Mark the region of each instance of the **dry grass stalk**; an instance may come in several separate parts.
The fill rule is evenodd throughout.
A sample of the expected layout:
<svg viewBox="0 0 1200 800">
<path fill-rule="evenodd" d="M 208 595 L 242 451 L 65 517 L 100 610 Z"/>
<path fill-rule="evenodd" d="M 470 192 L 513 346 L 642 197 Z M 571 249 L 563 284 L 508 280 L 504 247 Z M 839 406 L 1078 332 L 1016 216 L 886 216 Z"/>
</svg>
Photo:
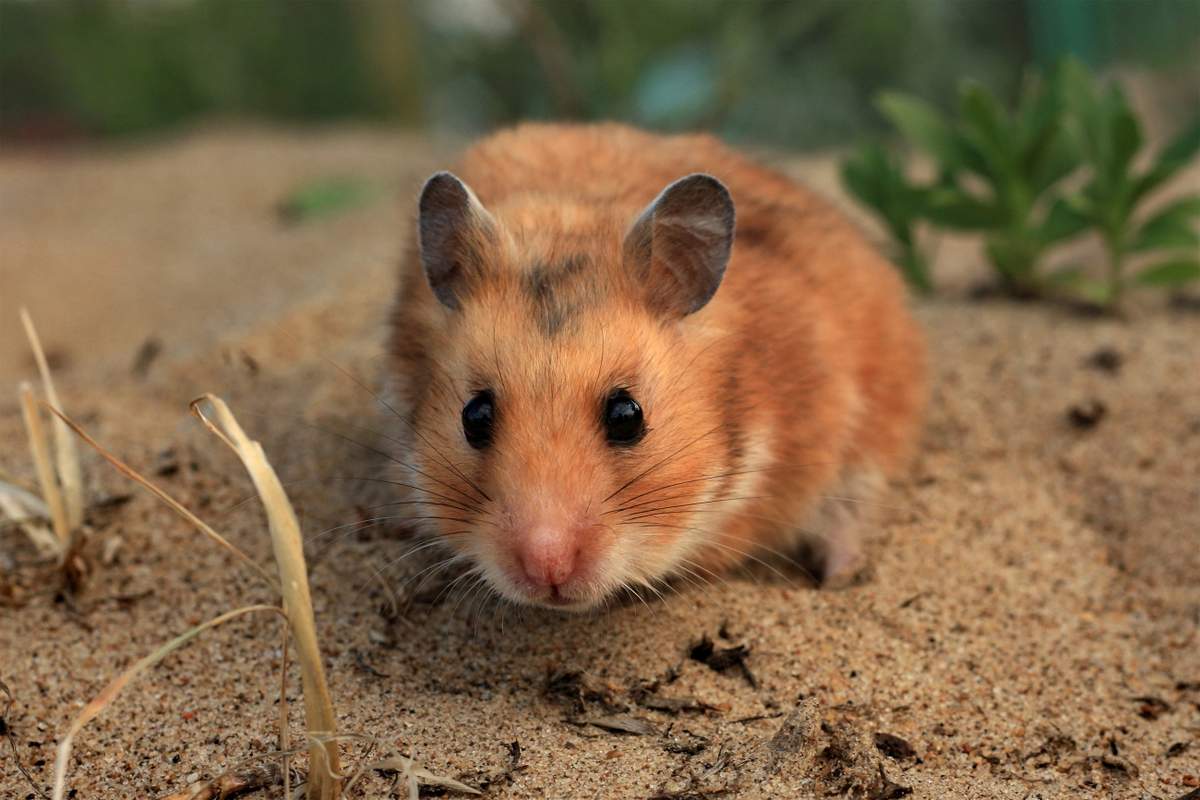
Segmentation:
<svg viewBox="0 0 1200 800">
<path fill-rule="evenodd" d="M 213 541 L 253 569 L 268 585 L 278 592 L 280 588 L 274 577 L 242 550 L 231 543 L 164 491 L 107 450 L 88 434 L 75 422 L 52 407 L 48 407 L 50 411 L 70 429 L 120 472 L 144 488 Z"/>
<path fill-rule="evenodd" d="M 436 775 L 427 769 L 416 764 L 412 758 L 396 754 L 372 765 L 373 769 L 398 771 L 404 778 L 406 783 L 409 800 L 418 800 L 420 785 L 436 786 L 471 795 L 482 795 L 480 791 L 457 780 L 443 776 Z"/>
<path fill-rule="evenodd" d="M 301 669 L 306 725 L 310 743 L 307 794 L 309 800 L 332 800 L 339 795 L 340 760 L 336 740 L 336 722 L 319 649 L 299 525 L 290 502 L 260 443 L 249 438 L 223 401 L 212 395 L 205 395 L 191 403 L 192 411 L 205 426 L 229 446 L 238 456 L 248 471 L 266 510 L 284 602 Z M 205 402 L 212 409 L 216 422 L 209 419 L 200 408 Z"/>
<path fill-rule="evenodd" d="M 83 523 L 85 506 L 82 473 L 76 444 L 67 427 L 60 419 L 54 422 L 55 458 L 58 477 L 61 484 L 69 533 L 74 534 Z M 54 409 L 62 409 L 51 375 L 48 362 L 31 318 L 26 309 L 21 307 L 20 316 L 40 373 L 46 398 Z"/>
<path fill-rule="evenodd" d="M 43 520 L 49 519 L 51 513 L 43 500 L 13 484 L 0 481 L 0 514 L 24 531 L 38 552 L 45 557 L 58 556 L 60 552 L 60 543 L 55 533 L 43 524 Z"/>
<path fill-rule="evenodd" d="M 85 725 L 105 710 L 128 684 L 145 671 L 156 665 L 169 655 L 205 631 L 241 616 L 260 611 L 269 611 L 282 614 L 284 610 L 272 605 L 252 605 L 230 611 L 190 629 L 171 640 L 140 660 L 116 677 L 94 698 L 90 701 L 73 721 L 58 746 L 54 770 L 53 800 L 63 800 L 66 792 L 66 772 L 69 765 L 74 738 Z"/>
<path fill-rule="evenodd" d="M 280 768 L 272 763 L 255 767 L 228 771 L 210 781 L 195 784 L 180 792 L 160 798 L 160 800 L 225 800 L 275 785 L 279 782 Z M 284 797 L 290 799 L 290 792 L 285 791 Z"/>
<path fill-rule="evenodd" d="M 61 560 L 70 549 L 71 529 L 67 510 L 51 459 L 49 444 L 32 387 L 27 383 L 21 383 L 18 390 L 26 429 L 40 489 L 49 512 L 51 524 L 58 541 L 57 551 Z"/>
<path fill-rule="evenodd" d="M 464 794 L 479 796 L 483 794 L 480 790 L 452 778 L 436 774 L 420 765 L 413 758 L 392 750 L 385 758 L 361 765 L 351 777 L 345 788 L 349 792 L 365 774 L 371 771 L 393 772 L 404 781 L 409 800 L 418 800 L 421 785 L 438 787 Z"/>
<path fill-rule="evenodd" d="M 288 665 L 288 658 L 290 642 L 290 629 L 289 624 L 286 619 L 282 629 L 279 707 L 280 718 L 279 725 L 278 746 L 283 755 L 281 761 L 282 774 L 284 785 L 284 797 L 291 799 L 290 757 L 287 753 L 289 746 L 289 708 L 287 699 Z"/>
</svg>

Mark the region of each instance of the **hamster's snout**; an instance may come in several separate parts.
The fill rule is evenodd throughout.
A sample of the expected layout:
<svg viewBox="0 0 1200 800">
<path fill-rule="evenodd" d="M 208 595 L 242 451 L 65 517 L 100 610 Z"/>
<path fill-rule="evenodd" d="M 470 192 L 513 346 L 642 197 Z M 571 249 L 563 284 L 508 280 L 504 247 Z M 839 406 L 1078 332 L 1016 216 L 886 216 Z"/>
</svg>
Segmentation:
<svg viewBox="0 0 1200 800">
<path fill-rule="evenodd" d="M 518 558 L 527 580 L 536 587 L 555 589 L 568 583 L 575 574 L 580 555 L 575 535 L 551 526 L 536 526 L 528 531 L 522 538 L 517 547 Z"/>
<path fill-rule="evenodd" d="M 563 524 L 537 523 L 525 527 L 512 539 L 511 554 L 515 583 L 526 601 L 565 608 L 590 604 L 588 587 L 599 557 L 594 539 L 590 547 L 584 547 L 588 542 L 587 532 L 584 528 Z"/>
<path fill-rule="evenodd" d="M 581 610 L 594 604 L 599 599 L 596 595 L 606 571 L 611 549 L 605 529 L 591 520 L 571 515 L 553 515 L 531 514 L 505 530 L 500 530 L 498 560 L 504 580 L 498 588 L 515 600 L 567 609 Z"/>
</svg>

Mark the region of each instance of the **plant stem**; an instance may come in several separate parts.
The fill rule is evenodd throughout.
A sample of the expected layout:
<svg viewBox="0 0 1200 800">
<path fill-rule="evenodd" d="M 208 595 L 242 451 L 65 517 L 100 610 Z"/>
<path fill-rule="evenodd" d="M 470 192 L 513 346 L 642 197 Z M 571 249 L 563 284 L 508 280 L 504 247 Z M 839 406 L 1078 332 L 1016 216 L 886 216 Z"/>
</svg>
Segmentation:
<svg viewBox="0 0 1200 800">
<path fill-rule="evenodd" d="M 910 285 L 916 292 L 922 295 L 932 294 L 933 286 L 925 260 L 915 246 L 907 244 L 901 258 L 903 270 Z"/>
<path fill-rule="evenodd" d="M 1107 229 L 1104 237 L 1108 255 L 1107 274 L 1108 272 L 1109 294 L 1106 305 L 1109 311 L 1115 312 L 1120 306 L 1124 289 L 1123 271 L 1124 253 L 1124 239 L 1123 232 L 1120 227 L 1114 225 Z"/>
</svg>

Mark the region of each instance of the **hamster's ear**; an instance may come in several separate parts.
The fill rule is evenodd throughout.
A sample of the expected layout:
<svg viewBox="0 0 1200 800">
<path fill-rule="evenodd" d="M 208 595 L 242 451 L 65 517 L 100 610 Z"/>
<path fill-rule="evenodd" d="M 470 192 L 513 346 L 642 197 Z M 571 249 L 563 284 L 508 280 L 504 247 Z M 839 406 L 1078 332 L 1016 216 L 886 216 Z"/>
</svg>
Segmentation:
<svg viewBox="0 0 1200 800">
<path fill-rule="evenodd" d="M 662 313 L 681 317 L 699 310 L 711 299 L 721 282 L 730 256 L 735 226 L 734 204 L 726 186 L 710 175 L 697 173 L 682 178 L 669 185 L 638 217 L 627 234 L 624 247 L 626 261 L 638 282 L 645 288 L 647 300 L 651 306 Z"/>
<path fill-rule="evenodd" d="M 486 248 L 495 241 L 495 222 L 467 185 L 450 172 L 441 172 L 432 176 L 424 185 L 419 199 L 419 247 L 421 263 L 429 285 L 440 302 L 450 309 L 459 309 L 470 282 L 481 270 Z"/>
</svg>

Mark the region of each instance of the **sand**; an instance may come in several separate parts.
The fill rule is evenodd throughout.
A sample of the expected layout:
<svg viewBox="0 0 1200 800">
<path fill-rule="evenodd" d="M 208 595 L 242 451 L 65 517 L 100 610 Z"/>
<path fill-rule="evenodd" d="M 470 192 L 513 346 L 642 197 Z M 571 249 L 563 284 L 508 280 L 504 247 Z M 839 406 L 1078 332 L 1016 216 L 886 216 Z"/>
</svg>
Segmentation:
<svg viewBox="0 0 1200 800">
<path fill-rule="evenodd" d="M 1200 782 L 1200 314 L 1141 297 L 1124 320 L 1092 318 L 1059 306 L 971 300 L 966 289 L 983 275 L 971 248 L 947 242 L 939 266 L 948 291 L 917 306 L 931 345 L 935 392 L 918 460 L 881 503 L 882 527 L 869 543 L 871 570 L 862 584 L 834 592 L 761 569 L 655 601 L 583 617 L 499 609 L 438 579 L 410 580 L 434 559 L 415 553 L 399 522 L 321 532 L 379 514 L 380 487 L 348 479 L 384 474 L 375 447 L 386 416 L 334 363 L 374 382 L 394 262 L 406 234 L 402 202 L 442 160 L 438 149 L 404 134 L 343 129 L 308 134 L 232 128 L 200 131 L 135 147 L 50 154 L 7 152 L 0 163 L 0 388 L 34 374 L 13 312 L 28 304 L 56 363 L 64 404 L 89 430 L 260 560 L 271 552 L 260 508 L 239 463 L 185 414 L 188 400 L 206 390 L 224 396 L 288 481 L 307 533 L 316 613 L 342 730 L 369 738 L 345 746 L 351 767 L 393 748 L 497 798 L 903 797 L 930 798 L 1182 798 Z M 110 501 L 92 510 L 87 588 L 72 599 L 12 530 L 0 530 L 0 676 L 16 698 L 4 721 L 17 751 L 0 750 L 0 798 L 37 797 L 16 768 L 18 758 L 41 789 L 48 788 L 56 740 L 72 716 L 119 670 L 178 631 L 232 608 L 271 599 L 246 571 L 90 453 L 84 455 L 91 499 Z M 274 749 L 280 646 L 277 620 L 254 616 L 210 633 L 144 677 L 79 737 L 69 777 L 77 798 L 158 798 Z M 363 174 L 384 190 L 375 204 L 291 227 L 275 215 L 277 201 L 307 178 Z M 33 481 L 13 391 L 0 391 L 0 478 Z M 688 654 L 707 635 L 718 651 L 745 645 L 747 667 L 716 671 Z M 791 172 L 835 193 L 831 159 L 786 160 Z M 1070 411 L 1097 401 L 1107 410 L 1092 428 L 1071 423 Z M 372 774 L 355 796 L 386 797 L 390 779 Z M 153 338 L 161 355 L 134 370 L 137 351 Z M 1115 371 L 1091 364 L 1102 348 L 1120 355 Z M 249 796 L 280 797 L 280 786 Z"/>
</svg>

